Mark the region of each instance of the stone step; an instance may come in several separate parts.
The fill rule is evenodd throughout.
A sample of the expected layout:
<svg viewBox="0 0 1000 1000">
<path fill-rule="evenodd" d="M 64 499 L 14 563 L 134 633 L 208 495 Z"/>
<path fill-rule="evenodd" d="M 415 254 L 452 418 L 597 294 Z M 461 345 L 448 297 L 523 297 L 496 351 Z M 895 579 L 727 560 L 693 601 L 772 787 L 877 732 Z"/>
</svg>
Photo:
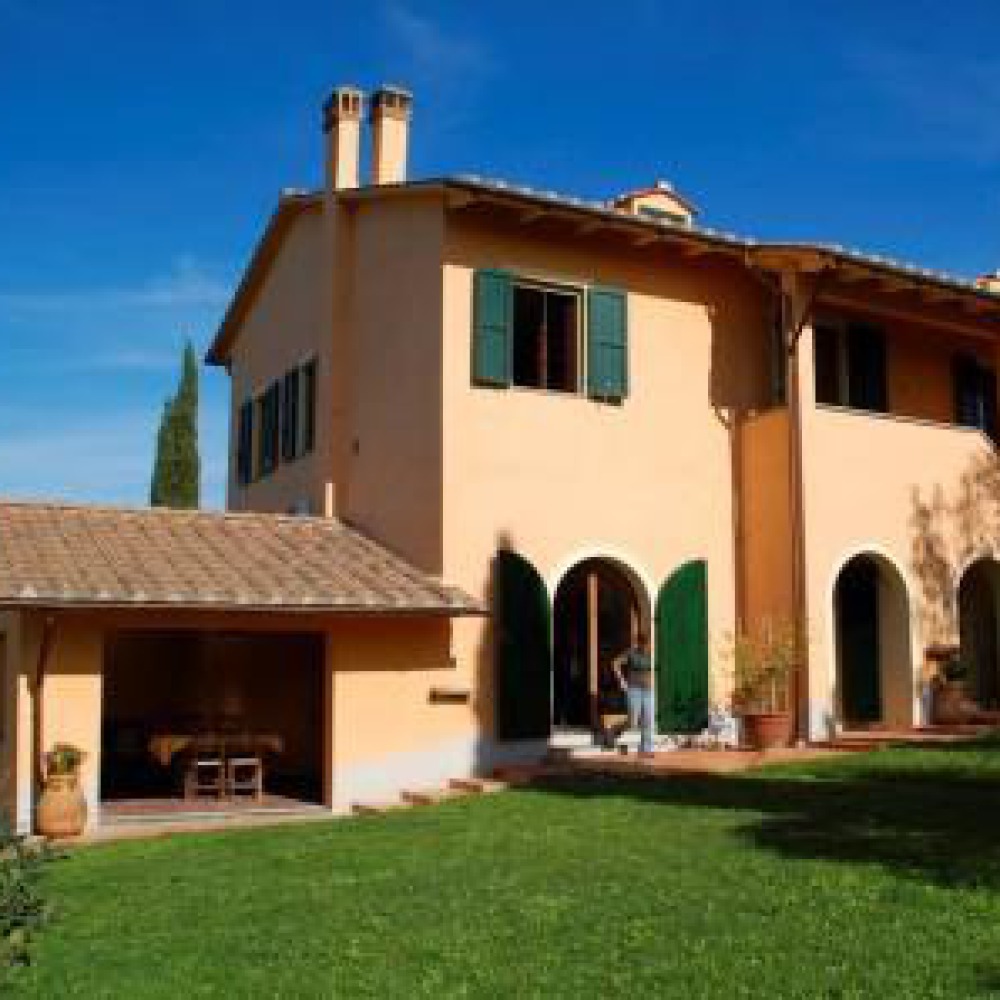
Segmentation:
<svg viewBox="0 0 1000 1000">
<path fill-rule="evenodd" d="M 381 802 L 356 802 L 351 805 L 351 812 L 357 816 L 370 816 L 385 815 L 410 808 L 410 803 L 399 800 L 390 800 Z"/>
<path fill-rule="evenodd" d="M 450 789 L 472 794 L 488 794 L 505 790 L 509 787 L 508 782 L 493 778 L 466 777 L 451 779 L 448 784 Z"/>
<path fill-rule="evenodd" d="M 411 790 L 405 790 L 401 793 L 401 797 L 404 802 L 415 806 L 435 805 L 450 800 L 465 797 L 469 792 L 453 787 L 431 789 Z"/>
</svg>

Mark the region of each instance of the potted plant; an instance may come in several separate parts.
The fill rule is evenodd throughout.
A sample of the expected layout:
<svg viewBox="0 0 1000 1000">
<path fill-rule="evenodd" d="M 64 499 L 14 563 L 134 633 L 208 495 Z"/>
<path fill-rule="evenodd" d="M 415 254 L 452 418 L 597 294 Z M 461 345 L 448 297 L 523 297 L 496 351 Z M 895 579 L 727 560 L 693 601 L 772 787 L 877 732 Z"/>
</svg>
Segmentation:
<svg viewBox="0 0 1000 1000">
<path fill-rule="evenodd" d="M 756 633 L 739 632 L 730 637 L 727 655 L 732 667 L 733 681 L 733 705 L 735 712 L 741 719 L 743 744 L 753 749 L 764 750 L 787 746 L 792 736 L 790 681 L 797 665 L 798 641 L 794 627 L 789 623 L 764 622 Z"/>
<path fill-rule="evenodd" d="M 969 673 L 968 665 L 958 652 L 954 651 L 942 659 L 933 689 L 933 719 L 938 724 L 957 724 L 968 721 L 974 712 L 974 706 L 970 705 L 966 683 Z"/>
<path fill-rule="evenodd" d="M 36 811 L 36 828 L 40 834 L 53 838 L 76 836 L 83 832 L 87 818 L 87 806 L 79 780 L 79 772 L 86 755 L 74 745 L 58 742 L 45 757 L 43 788 Z"/>
</svg>

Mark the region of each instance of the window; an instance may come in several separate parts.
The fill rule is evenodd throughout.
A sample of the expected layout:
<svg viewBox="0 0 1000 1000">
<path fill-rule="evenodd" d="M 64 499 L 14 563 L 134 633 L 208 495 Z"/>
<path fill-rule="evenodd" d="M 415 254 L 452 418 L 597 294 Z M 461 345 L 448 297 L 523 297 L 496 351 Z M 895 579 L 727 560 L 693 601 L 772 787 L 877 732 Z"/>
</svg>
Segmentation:
<svg viewBox="0 0 1000 1000">
<path fill-rule="evenodd" d="M 997 436 L 996 418 L 997 404 L 997 379 L 993 370 L 982 365 L 973 357 L 962 355 L 955 357 L 953 364 L 953 375 L 956 422 L 961 426 L 978 428 L 995 440 Z"/>
<path fill-rule="evenodd" d="M 294 460 L 298 456 L 300 389 L 300 372 L 297 368 L 285 373 L 281 397 L 281 459 L 286 462 Z"/>
<path fill-rule="evenodd" d="M 312 359 L 302 367 L 303 397 L 303 404 L 302 454 L 307 454 L 312 452 L 315 446 L 317 386 L 317 359 Z"/>
<path fill-rule="evenodd" d="M 628 392 L 628 349 L 627 296 L 622 290 L 594 287 L 583 291 L 516 278 L 510 273 L 496 270 L 478 270 L 473 277 L 472 377 L 474 384 L 502 388 L 517 386 L 536 388 L 567 394 L 585 392 L 593 399 L 620 404 Z"/>
<path fill-rule="evenodd" d="M 275 470 L 278 461 L 280 384 L 274 381 L 258 402 L 260 434 L 258 440 L 258 470 L 260 476 L 267 476 Z"/>
<path fill-rule="evenodd" d="M 238 484 L 245 486 L 253 480 L 253 426 L 254 404 L 252 400 L 248 400 L 240 407 L 238 418 L 236 469 Z"/>
<path fill-rule="evenodd" d="M 513 291 L 512 385 L 561 392 L 577 392 L 579 387 L 579 298 L 578 294 L 525 284 L 514 284 Z"/>
<path fill-rule="evenodd" d="M 887 398 L 886 352 L 884 335 L 880 329 L 866 324 L 854 323 L 843 327 L 830 324 L 818 324 L 814 330 L 814 360 L 815 394 L 817 403 L 844 406 L 876 412 L 887 412 Z"/>
</svg>

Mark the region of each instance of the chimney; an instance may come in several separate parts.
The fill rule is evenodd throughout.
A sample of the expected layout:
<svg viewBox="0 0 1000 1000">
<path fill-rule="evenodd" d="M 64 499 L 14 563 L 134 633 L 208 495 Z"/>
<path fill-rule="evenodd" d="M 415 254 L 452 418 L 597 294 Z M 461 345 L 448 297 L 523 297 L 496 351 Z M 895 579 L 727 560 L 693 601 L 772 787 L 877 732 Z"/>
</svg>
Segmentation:
<svg viewBox="0 0 1000 1000">
<path fill-rule="evenodd" d="M 398 87 L 383 85 L 372 94 L 370 114 L 372 133 L 372 181 L 375 185 L 402 183 L 406 181 L 406 169 L 409 123 L 412 106 L 412 95 L 407 91 Z"/>
<path fill-rule="evenodd" d="M 1000 295 L 1000 269 L 995 272 L 983 275 L 976 279 L 976 285 L 980 288 L 997 295 Z"/>
<path fill-rule="evenodd" d="M 328 191 L 357 188 L 359 181 L 360 128 L 362 114 L 363 94 L 358 88 L 351 86 L 341 86 L 334 89 L 323 108 L 323 129 L 327 137 L 326 164 L 326 185 Z"/>
</svg>

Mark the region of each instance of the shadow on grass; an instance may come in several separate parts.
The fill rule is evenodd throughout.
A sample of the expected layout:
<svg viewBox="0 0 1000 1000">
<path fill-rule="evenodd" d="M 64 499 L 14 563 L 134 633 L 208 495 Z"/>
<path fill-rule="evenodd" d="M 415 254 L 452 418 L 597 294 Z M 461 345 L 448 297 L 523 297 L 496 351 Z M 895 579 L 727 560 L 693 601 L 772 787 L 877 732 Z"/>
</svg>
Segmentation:
<svg viewBox="0 0 1000 1000">
<path fill-rule="evenodd" d="M 963 753 L 983 753 L 985 744 L 912 752 L 912 766 L 907 762 L 908 750 L 860 755 L 841 764 L 828 762 L 801 769 L 775 768 L 735 775 L 689 776 L 637 776 L 583 775 L 551 778 L 537 786 L 540 793 L 579 797 L 624 796 L 671 806 L 730 810 L 744 815 L 736 829 L 750 844 L 791 858 L 880 865 L 940 886 L 1000 889 L 1000 743 L 993 741 L 979 768 L 971 755 L 967 766 L 958 765 Z"/>
</svg>

